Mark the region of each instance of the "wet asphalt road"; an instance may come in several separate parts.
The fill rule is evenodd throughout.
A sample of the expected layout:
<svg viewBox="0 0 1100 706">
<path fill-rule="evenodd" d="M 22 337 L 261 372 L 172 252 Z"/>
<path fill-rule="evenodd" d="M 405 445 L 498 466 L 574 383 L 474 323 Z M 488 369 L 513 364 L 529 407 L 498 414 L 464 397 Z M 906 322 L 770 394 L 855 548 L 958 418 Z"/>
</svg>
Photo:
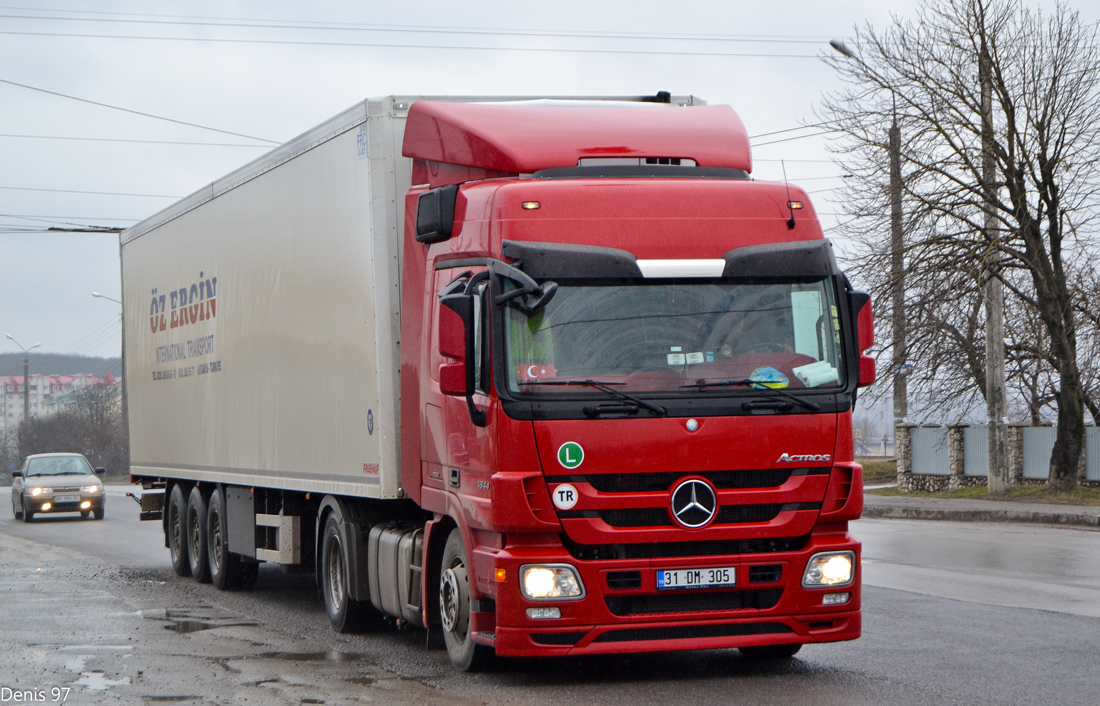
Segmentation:
<svg viewBox="0 0 1100 706">
<path fill-rule="evenodd" d="M 806 647 L 789 663 L 768 665 L 746 662 L 734 650 L 539 661 L 503 660 L 488 674 L 466 675 L 453 671 L 444 653 L 425 650 L 421 633 L 390 626 L 369 635 L 337 635 L 330 630 L 310 577 L 289 575 L 265 565 L 254 592 L 222 592 L 173 575 L 157 522 L 138 523 L 136 505 L 112 487 L 103 522 L 60 516 L 23 524 L 0 508 L 0 703 L 112 704 L 205 703 L 244 704 L 677 704 L 1093 704 L 1100 698 L 1100 531 L 1010 525 L 879 520 L 857 522 L 853 530 L 864 542 L 864 637 L 856 642 Z M 3 696 L 4 688 L 23 692 L 23 699 Z"/>
</svg>

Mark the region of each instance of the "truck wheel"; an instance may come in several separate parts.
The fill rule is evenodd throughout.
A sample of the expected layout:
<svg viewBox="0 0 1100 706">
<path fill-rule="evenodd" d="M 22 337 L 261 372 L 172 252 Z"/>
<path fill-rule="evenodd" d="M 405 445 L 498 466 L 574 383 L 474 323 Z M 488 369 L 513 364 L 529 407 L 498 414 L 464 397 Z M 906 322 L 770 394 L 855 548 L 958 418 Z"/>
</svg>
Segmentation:
<svg viewBox="0 0 1100 706">
<path fill-rule="evenodd" d="M 333 513 L 326 518 L 322 542 L 322 556 L 320 581 L 321 589 L 329 619 L 334 629 L 343 633 L 361 630 L 374 612 L 373 607 L 365 602 L 353 600 L 350 596 L 348 548 L 341 531 L 341 523 L 337 514 Z"/>
<path fill-rule="evenodd" d="M 197 582 L 206 583 L 210 581 L 210 572 L 207 557 L 207 503 L 198 486 L 194 486 L 191 491 L 187 506 L 186 523 L 187 546 L 191 575 Z"/>
<path fill-rule="evenodd" d="M 167 541 L 170 551 L 172 567 L 177 575 L 182 577 L 189 576 L 191 572 L 187 549 L 187 543 L 184 519 L 187 513 L 187 503 L 180 485 L 176 484 L 172 489 L 168 500 L 166 527 Z"/>
<path fill-rule="evenodd" d="M 207 523 L 206 538 L 208 557 L 208 564 L 212 582 L 220 590 L 231 590 L 242 588 L 242 564 L 240 555 L 229 551 L 228 543 L 225 502 L 221 491 L 216 490 L 210 497 L 207 512 Z"/>
<path fill-rule="evenodd" d="M 470 584 L 464 547 L 459 528 L 454 528 L 446 541 L 441 567 L 439 590 L 440 615 L 446 647 L 453 664 L 461 670 L 469 672 L 479 671 L 485 667 L 492 655 L 491 648 L 474 642 L 470 629 L 470 615 L 471 611 Z"/>
<path fill-rule="evenodd" d="M 739 650 L 745 658 L 758 661 L 773 660 L 783 660 L 791 658 L 800 651 L 802 644 L 784 644 L 780 645 L 755 646 L 741 647 Z"/>
</svg>

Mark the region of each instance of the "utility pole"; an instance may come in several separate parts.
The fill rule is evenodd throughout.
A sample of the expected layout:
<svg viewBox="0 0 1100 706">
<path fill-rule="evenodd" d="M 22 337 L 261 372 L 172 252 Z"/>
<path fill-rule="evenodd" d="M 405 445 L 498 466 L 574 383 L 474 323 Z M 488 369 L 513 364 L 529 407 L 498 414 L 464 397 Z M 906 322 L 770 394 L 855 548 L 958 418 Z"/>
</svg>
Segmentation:
<svg viewBox="0 0 1100 706">
<path fill-rule="evenodd" d="M 892 326 L 893 396 L 895 424 L 908 418 L 907 392 L 907 322 L 905 316 L 905 284 L 901 160 L 901 137 L 895 108 L 892 124 L 889 132 L 891 226 L 891 279 L 892 301 L 891 322 Z"/>
<path fill-rule="evenodd" d="M 30 417 L 29 412 L 29 358 L 24 356 L 23 363 L 23 373 L 24 411 L 23 422 L 27 423 Z M 23 350 L 25 356 L 28 356 L 30 351 L 42 345 L 37 343 L 29 348 L 25 348 L 9 334 L 5 336 Z"/>
<path fill-rule="evenodd" d="M 983 35 L 979 60 L 982 124 L 982 177 L 985 215 L 984 222 L 984 237 L 987 248 L 984 271 L 986 311 L 987 315 L 985 332 L 986 364 L 985 368 L 988 427 L 988 463 L 987 486 L 989 494 L 1008 492 L 1011 481 L 1008 470 L 1006 436 L 1006 380 L 1004 334 L 1004 302 L 1002 285 L 998 278 L 1000 274 L 1000 257 L 994 245 L 996 238 L 996 223 L 994 207 L 996 191 L 993 146 L 991 63 L 986 43 Z"/>
</svg>

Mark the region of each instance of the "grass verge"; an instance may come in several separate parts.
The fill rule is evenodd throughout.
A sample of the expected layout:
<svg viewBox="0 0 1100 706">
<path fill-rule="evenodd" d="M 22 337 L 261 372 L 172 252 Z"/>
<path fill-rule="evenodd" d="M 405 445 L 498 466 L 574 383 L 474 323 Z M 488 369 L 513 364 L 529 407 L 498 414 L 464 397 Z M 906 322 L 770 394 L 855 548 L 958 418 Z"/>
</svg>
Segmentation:
<svg viewBox="0 0 1100 706">
<path fill-rule="evenodd" d="M 864 485 L 874 485 L 885 483 L 895 482 L 897 473 L 896 468 L 896 461 L 869 460 L 857 459 L 863 468 L 863 475 Z"/>
<path fill-rule="evenodd" d="M 974 486 L 935 493 L 919 492 L 901 493 L 898 488 L 888 488 L 869 492 L 877 495 L 892 496 L 976 499 L 1055 504 L 1096 506 L 1100 506 L 1100 489 L 1079 487 L 1070 492 L 1062 492 L 1043 486 L 1013 486 L 1007 493 L 990 495 L 985 486 Z"/>
</svg>

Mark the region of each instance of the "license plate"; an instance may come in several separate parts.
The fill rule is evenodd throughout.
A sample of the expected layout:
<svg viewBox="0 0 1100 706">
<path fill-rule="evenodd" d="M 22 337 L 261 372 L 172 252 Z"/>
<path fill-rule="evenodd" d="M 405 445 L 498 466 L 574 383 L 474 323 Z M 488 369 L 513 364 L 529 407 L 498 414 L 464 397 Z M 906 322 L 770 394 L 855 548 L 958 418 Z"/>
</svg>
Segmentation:
<svg viewBox="0 0 1100 706">
<path fill-rule="evenodd" d="M 79 495 L 60 495 L 54 497 L 53 501 L 56 503 L 77 502 L 81 499 Z"/>
<path fill-rule="evenodd" d="M 656 576 L 658 589 L 690 589 L 701 588 L 730 587 L 735 585 L 736 577 L 736 567 L 710 567 L 706 568 L 692 568 L 668 570 L 658 570 Z"/>
</svg>

